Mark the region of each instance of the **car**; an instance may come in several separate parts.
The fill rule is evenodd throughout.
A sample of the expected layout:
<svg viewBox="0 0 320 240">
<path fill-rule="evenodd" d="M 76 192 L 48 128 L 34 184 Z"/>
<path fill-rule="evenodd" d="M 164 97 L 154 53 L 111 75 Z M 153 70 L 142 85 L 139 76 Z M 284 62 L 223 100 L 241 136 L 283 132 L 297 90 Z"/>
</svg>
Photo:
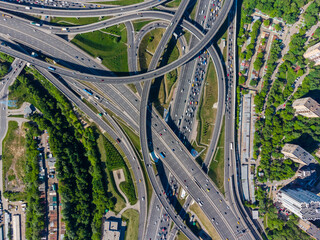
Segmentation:
<svg viewBox="0 0 320 240">
<path fill-rule="evenodd" d="M 116 139 L 117 143 L 120 143 L 122 141 L 118 138 Z"/>
<path fill-rule="evenodd" d="M 139 179 L 139 183 L 141 183 L 141 181 L 143 180 Z"/>
<path fill-rule="evenodd" d="M 212 218 L 212 222 L 216 221 L 215 220 L 215 218 Z"/>
<path fill-rule="evenodd" d="M 5 110 L 5 107 L 3 107 L 3 110 Z"/>
<path fill-rule="evenodd" d="M 144 201 L 145 199 L 145 197 L 141 197 L 143 198 L 140 200 Z"/>
<path fill-rule="evenodd" d="M 210 189 L 209 188 L 205 189 L 208 191 L 206 192 L 210 192 Z"/>
</svg>

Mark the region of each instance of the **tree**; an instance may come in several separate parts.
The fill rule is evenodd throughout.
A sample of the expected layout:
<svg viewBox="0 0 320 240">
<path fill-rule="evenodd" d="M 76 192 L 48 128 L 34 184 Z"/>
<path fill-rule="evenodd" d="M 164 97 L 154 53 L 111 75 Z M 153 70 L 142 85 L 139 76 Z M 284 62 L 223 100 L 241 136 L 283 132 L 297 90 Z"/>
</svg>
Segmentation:
<svg viewBox="0 0 320 240">
<path fill-rule="evenodd" d="M 256 71 L 260 70 L 261 66 L 262 68 L 263 63 L 261 59 L 262 58 L 257 58 L 254 63 L 253 66 L 254 64 L 254 68 Z"/>
<path fill-rule="evenodd" d="M 315 31 L 313 35 L 314 38 L 320 38 L 320 27 L 318 27 Z"/>
<path fill-rule="evenodd" d="M 281 31 L 282 29 L 281 25 L 279 24 L 281 23 L 279 23 L 275 25 L 275 30 L 277 31 Z"/>
<path fill-rule="evenodd" d="M 247 79 L 243 76 L 240 76 L 239 79 L 239 84 L 244 84 L 246 80 Z"/>
<path fill-rule="evenodd" d="M 270 20 L 268 19 L 263 22 L 264 26 L 266 26 L 266 27 L 270 25 Z"/>
<path fill-rule="evenodd" d="M 246 52 L 245 51 L 240 53 L 240 57 L 241 59 L 245 59 L 246 57 Z"/>
</svg>

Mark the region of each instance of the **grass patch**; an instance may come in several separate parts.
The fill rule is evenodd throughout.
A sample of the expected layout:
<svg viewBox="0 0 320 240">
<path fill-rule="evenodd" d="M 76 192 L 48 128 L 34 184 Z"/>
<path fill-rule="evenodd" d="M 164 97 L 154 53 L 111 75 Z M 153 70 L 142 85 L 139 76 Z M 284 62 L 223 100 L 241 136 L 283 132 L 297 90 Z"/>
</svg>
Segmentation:
<svg viewBox="0 0 320 240">
<path fill-rule="evenodd" d="M 220 135 L 216 151 L 209 167 L 209 171 L 208 173 L 209 177 L 213 180 L 221 192 L 224 194 L 224 150 L 225 130 L 224 132 L 225 126 L 225 122 L 223 118 L 223 123 L 221 129 Z"/>
<path fill-rule="evenodd" d="M 137 89 L 136 89 L 135 85 L 130 83 L 131 84 L 127 84 L 130 89 L 135 93 L 137 93 Z"/>
<path fill-rule="evenodd" d="M 24 118 L 24 115 L 23 114 L 13 115 L 10 114 L 8 117 L 17 118 Z"/>
<path fill-rule="evenodd" d="M 121 122 L 119 120 L 119 123 L 121 127 L 125 132 L 130 139 L 134 146 L 138 151 L 140 154 L 141 148 L 140 143 L 140 139 L 138 135 L 137 135 L 127 126 Z"/>
<path fill-rule="evenodd" d="M 183 232 L 179 231 L 178 231 L 177 235 L 176 240 L 188 240 L 190 239 L 186 237 Z"/>
<path fill-rule="evenodd" d="M 198 204 L 194 203 L 194 204 L 190 206 L 190 210 L 194 212 L 198 217 L 202 225 L 205 227 L 206 231 L 212 239 L 221 239 L 219 235 L 211 223 L 211 222 L 204 213 L 201 209 Z"/>
<path fill-rule="evenodd" d="M 124 24 L 120 24 L 106 29 L 105 31 L 96 31 L 88 33 L 78 34 L 71 42 L 89 54 L 94 57 L 98 57 L 102 60 L 102 64 L 120 76 L 128 74 L 128 70 L 127 41 L 127 32 Z"/>
<path fill-rule="evenodd" d="M 200 2 L 198 1 L 197 1 L 192 10 L 190 14 L 190 18 L 193 20 L 195 20 L 195 17 L 198 3 Z"/>
<path fill-rule="evenodd" d="M 115 202 L 114 211 L 117 213 L 121 211 L 126 205 L 125 201 L 121 194 L 119 192 L 117 188 L 112 180 L 112 177 L 109 171 L 106 170 L 107 187 L 109 196 L 112 197 L 114 202 Z M 97 141 L 98 148 L 101 155 L 101 161 L 105 164 L 107 160 L 106 155 L 106 150 L 104 146 L 104 137 L 101 133 Z"/>
<path fill-rule="evenodd" d="M 128 240 L 136 240 L 138 239 L 139 221 L 139 212 L 133 209 L 129 209 L 125 211 L 124 211 L 121 217 L 122 219 L 122 220 L 126 221 L 127 224 L 127 228 L 125 234 L 125 239 Z"/>
<path fill-rule="evenodd" d="M 150 20 L 146 21 L 142 20 L 136 20 L 132 22 L 134 27 L 134 31 L 138 32 L 139 31 L 146 25 L 151 22 L 156 21 L 154 20 Z"/>
<path fill-rule="evenodd" d="M 216 72 L 212 61 L 209 61 L 208 72 L 206 76 L 204 93 L 201 97 L 200 105 L 198 111 L 197 117 L 199 121 L 199 127 L 200 129 L 197 134 L 197 142 L 208 145 L 210 143 L 213 130 L 216 118 L 217 109 L 213 107 L 214 103 L 217 103 L 218 99 L 218 85 Z"/>
<path fill-rule="evenodd" d="M 105 20 L 109 18 L 110 17 L 103 17 L 100 19 L 99 17 L 95 17 L 77 18 L 72 18 L 58 17 L 54 17 L 52 18 L 51 19 L 51 23 L 53 23 L 66 26 L 79 25 L 85 25 L 97 22 L 101 20 Z"/>
<path fill-rule="evenodd" d="M 84 98 L 82 100 L 91 110 L 97 114 L 100 112 L 95 108 L 93 104 L 92 104 Z"/>
<path fill-rule="evenodd" d="M 165 4 L 165 6 L 170 7 L 171 7 L 175 8 L 179 6 L 181 2 L 181 0 L 175 0 L 171 1 Z"/>
<path fill-rule="evenodd" d="M 190 40 L 192 35 L 191 34 L 189 31 L 185 31 L 184 34 L 185 39 L 186 37 L 187 44 L 190 44 Z"/>
<path fill-rule="evenodd" d="M 25 175 L 24 171 L 24 167 L 26 163 L 25 154 L 26 154 L 25 141 L 25 135 L 22 129 L 19 129 L 18 123 L 15 121 L 8 121 L 8 128 L 7 133 L 4 139 L 2 144 L 2 148 L 4 149 L 2 157 L 3 169 L 2 168 L 3 174 L 3 190 L 11 192 L 16 192 L 15 189 L 17 187 L 21 188 L 22 183 Z M 6 178 L 10 183 L 6 189 L 5 182 Z M 8 199 L 11 200 L 11 198 Z"/>
</svg>

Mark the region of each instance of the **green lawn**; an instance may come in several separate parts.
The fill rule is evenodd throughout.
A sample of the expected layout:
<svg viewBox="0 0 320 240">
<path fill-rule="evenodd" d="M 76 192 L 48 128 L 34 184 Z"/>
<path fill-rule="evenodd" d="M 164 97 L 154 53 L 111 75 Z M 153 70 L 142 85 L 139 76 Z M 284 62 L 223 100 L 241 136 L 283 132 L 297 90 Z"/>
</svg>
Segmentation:
<svg viewBox="0 0 320 240">
<path fill-rule="evenodd" d="M 204 93 L 201 98 L 201 100 L 198 112 L 199 125 L 199 129 L 197 137 L 197 141 L 203 144 L 209 144 L 211 139 L 212 134 L 214 127 L 216 116 L 217 109 L 213 108 L 213 104 L 218 102 L 218 85 L 216 73 L 214 65 L 211 60 L 209 63 L 207 75 L 206 76 Z"/>
<path fill-rule="evenodd" d="M 55 23 L 61 25 L 67 26 L 78 25 L 85 25 L 97 22 L 100 20 L 99 17 L 95 17 L 79 18 L 72 18 L 58 17 L 54 17 L 51 19 L 51 23 Z M 105 20 L 109 18 L 110 17 L 102 17 L 101 20 Z"/>
<path fill-rule="evenodd" d="M 181 1 L 182 0 L 173 0 L 165 4 L 167 7 L 178 7 L 180 5 Z"/>
<path fill-rule="evenodd" d="M 103 64 L 112 71 L 116 72 L 119 75 L 128 75 L 128 67 L 127 44 L 127 33 L 124 24 L 119 25 L 108 28 L 104 31 L 96 31 L 89 33 L 78 34 L 71 42 L 85 51 L 89 54 L 94 57 L 98 57 L 102 59 L 102 64 Z M 121 37 L 114 36 L 113 34 L 119 35 Z"/>
<path fill-rule="evenodd" d="M 195 20 L 195 16 L 197 8 L 197 4 L 200 2 L 198 0 L 197 2 L 194 6 L 191 13 L 190 14 L 190 18 L 193 20 Z"/>
<path fill-rule="evenodd" d="M 17 115 L 10 115 L 7 117 L 20 118 L 24 118 L 24 115 L 23 114 L 19 114 Z"/>
<path fill-rule="evenodd" d="M 141 151 L 140 140 L 139 136 L 134 133 L 133 131 L 120 121 L 118 121 L 121 126 L 121 127 L 127 135 L 136 149 L 138 151 L 136 151 L 139 155 L 140 156 L 139 160 L 141 168 L 146 182 L 146 188 L 147 194 L 148 208 L 151 201 L 151 200 L 153 189 L 147 173 L 144 162 L 140 160 L 142 157 Z"/>
<path fill-rule="evenodd" d="M 125 235 L 125 240 L 136 240 L 138 239 L 139 221 L 139 212 L 133 209 L 129 209 L 125 211 L 124 212 L 121 217 L 122 217 L 123 221 L 124 219 L 127 223 L 127 227 Z"/>
<path fill-rule="evenodd" d="M 177 235 L 176 240 L 189 240 L 184 234 L 183 232 L 179 231 L 178 231 Z"/>
<path fill-rule="evenodd" d="M 185 37 L 188 44 L 190 44 L 191 34 L 189 31 L 184 31 L 184 37 Z"/>
<path fill-rule="evenodd" d="M 217 147 L 217 149 L 215 153 L 212 161 L 209 167 L 209 171 L 208 173 L 209 177 L 213 180 L 221 192 L 224 194 L 224 147 L 225 133 L 224 129 L 225 129 L 224 119 L 223 118 L 223 122 Z"/>
<path fill-rule="evenodd" d="M 90 102 L 83 98 L 82 100 L 91 110 L 97 114 L 100 112 L 95 108 L 93 104 L 90 103 Z"/>
<path fill-rule="evenodd" d="M 121 211 L 126 205 L 125 201 L 121 194 L 119 193 L 117 189 L 112 182 L 112 176 L 111 176 L 109 171 L 106 170 L 107 186 L 108 193 L 109 197 L 112 197 L 115 203 L 115 206 L 114 211 L 117 213 Z M 106 150 L 104 146 L 104 137 L 101 133 L 98 138 L 97 142 L 100 154 L 101 154 L 101 160 L 105 165 L 106 159 Z"/>
<path fill-rule="evenodd" d="M 4 184 L 7 177 L 14 174 L 17 177 L 14 179 L 11 177 L 11 180 L 20 179 L 18 180 L 23 180 L 25 173 L 24 174 L 25 158 L 26 147 L 25 144 L 25 137 L 22 128 L 19 129 L 18 123 L 15 121 L 8 121 L 8 127 L 6 135 L 2 143 L 3 153 L 2 157 L 3 169 L 2 168 L 3 174 L 3 189 L 7 190 Z M 13 183 L 14 186 L 18 186 L 17 183 Z"/>
<path fill-rule="evenodd" d="M 118 122 L 121 126 L 121 127 L 125 132 L 132 142 L 132 143 L 139 153 L 140 153 L 141 149 L 140 143 L 140 139 L 138 135 L 133 132 L 129 127 L 122 123 L 123 122 L 118 121 Z"/>
<path fill-rule="evenodd" d="M 136 20 L 132 22 L 134 27 L 134 31 L 138 32 L 139 31 L 146 25 L 151 22 L 155 21 L 156 20 L 151 20 L 147 21 L 143 20 Z"/>
<path fill-rule="evenodd" d="M 194 204 L 190 206 L 190 210 L 194 212 L 197 216 L 202 224 L 205 228 L 206 229 L 202 229 L 213 239 L 221 239 L 215 228 L 213 227 L 211 222 L 201 209 L 198 204 L 194 203 L 196 204 Z"/>
</svg>

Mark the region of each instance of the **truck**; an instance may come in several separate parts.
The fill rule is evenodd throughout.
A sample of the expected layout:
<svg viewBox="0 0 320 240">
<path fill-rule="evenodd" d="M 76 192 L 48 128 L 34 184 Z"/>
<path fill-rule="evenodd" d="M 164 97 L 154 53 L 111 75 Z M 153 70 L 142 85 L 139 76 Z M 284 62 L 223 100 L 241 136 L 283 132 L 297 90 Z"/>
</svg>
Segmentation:
<svg viewBox="0 0 320 240">
<path fill-rule="evenodd" d="M 70 28 L 61 28 L 61 31 L 66 31 Z"/>
<path fill-rule="evenodd" d="M 48 70 L 55 71 L 57 69 L 55 68 L 50 66 L 49 65 Z"/>
</svg>

